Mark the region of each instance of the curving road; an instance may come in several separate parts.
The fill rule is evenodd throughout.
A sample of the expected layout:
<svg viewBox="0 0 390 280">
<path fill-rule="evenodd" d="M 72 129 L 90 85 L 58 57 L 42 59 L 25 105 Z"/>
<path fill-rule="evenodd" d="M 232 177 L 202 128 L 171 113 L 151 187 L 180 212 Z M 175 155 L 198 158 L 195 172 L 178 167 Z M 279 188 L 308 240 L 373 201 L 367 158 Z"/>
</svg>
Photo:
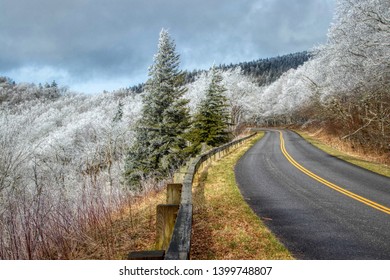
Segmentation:
<svg viewBox="0 0 390 280">
<path fill-rule="evenodd" d="M 307 142 L 296 133 L 286 130 L 281 131 L 273 130 L 268 130 L 263 138 L 252 147 L 238 162 L 235 169 L 237 183 L 244 198 L 254 211 L 297 259 L 390 259 L 390 178 L 384 177 L 340 160 L 321 151 Z"/>
</svg>

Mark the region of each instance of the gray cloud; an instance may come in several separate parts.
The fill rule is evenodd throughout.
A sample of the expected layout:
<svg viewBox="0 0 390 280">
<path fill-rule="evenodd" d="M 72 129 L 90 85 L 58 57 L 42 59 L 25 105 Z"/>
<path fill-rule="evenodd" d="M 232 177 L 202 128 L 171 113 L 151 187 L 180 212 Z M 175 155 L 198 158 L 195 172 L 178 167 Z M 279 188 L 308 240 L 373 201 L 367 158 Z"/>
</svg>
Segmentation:
<svg viewBox="0 0 390 280">
<path fill-rule="evenodd" d="M 183 68 L 207 68 L 214 62 L 218 64 L 250 60 L 309 49 L 317 44 L 325 42 L 326 34 L 333 12 L 334 0 L 244 0 L 236 1 L 200 0 L 196 1 L 180 0 L 66 0 L 0 0 L 0 74 L 11 73 L 18 75 L 18 69 L 29 67 L 50 67 L 69 73 L 67 82 L 78 84 L 96 79 L 119 79 L 128 82 L 125 86 L 141 81 L 146 78 L 147 68 L 151 63 L 156 49 L 158 34 L 162 27 L 168 28 L 177 45 L 177 50 L 181 55 Z"/>
</svg>

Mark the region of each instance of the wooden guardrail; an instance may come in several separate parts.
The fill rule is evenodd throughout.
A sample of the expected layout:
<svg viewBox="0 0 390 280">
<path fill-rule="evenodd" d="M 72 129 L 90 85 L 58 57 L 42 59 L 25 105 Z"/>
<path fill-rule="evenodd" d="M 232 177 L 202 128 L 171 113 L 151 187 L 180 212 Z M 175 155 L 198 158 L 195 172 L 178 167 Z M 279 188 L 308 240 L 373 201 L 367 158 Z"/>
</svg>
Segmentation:
<svg viewBox="0 0 390 280">
<path fill-rule="evenodd" d="M 228 143 L 219 147 L 213 149 L 197 157 L 190 162 L 182 184 L 167 184 L 167 197 L 166 204 L 157 205 L 157 219 L 156 228 L 157 232 L 156 239 L 156 251 L 138 252 L 133 252 L 128 255 L 128 259 L 154 259 L 177 260 L 185 260 L 190 259 L 192 223 L 192 211 L 193 207 L 192 200 L 192 189 L 193 183 L 196 173 L 200 170 L 212 160 L 217 160 L 229 153 L 249 139 L 253 137 L 257 133 L 254 133 L 248 136 Z"/>
</svg>

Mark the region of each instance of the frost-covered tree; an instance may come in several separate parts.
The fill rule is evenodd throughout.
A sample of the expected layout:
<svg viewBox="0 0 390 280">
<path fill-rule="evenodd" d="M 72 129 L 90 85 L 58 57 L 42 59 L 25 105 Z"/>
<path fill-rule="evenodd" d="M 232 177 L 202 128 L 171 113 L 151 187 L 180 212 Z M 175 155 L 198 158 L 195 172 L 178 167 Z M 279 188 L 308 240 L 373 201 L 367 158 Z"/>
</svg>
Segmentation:
<svg viewBox="0 0 390 280">
<path fill-rule="evenodd" d="M 182 86 L 184 77 L 179 68 L 179 56 L 176 52 L 176 47 L 174 42 L 167 31 L 163 29 L 160 33 L 157 53 L 154 58 L 154 63 L 149 70 L 149 79 L 146 84 L 145 93 L 143 99 L 143 106 L 142 115 L 135 130 L 136 134 L 136 143 L 130 150 L 128 155 L 126 176 L 131 185 L 138 184 L 141 179 L 147 177 L 161 178 L 166 177 L 183 163 L 187 156 L 183 151 L 187 145 L 185 138 L 185 133 L 189 125 L 189 112 L 187 106 L 188 101 L 182 97 L 186 89 Z"/>
<path fill-rule="evenodd" d="M 331 67 L 335 74 L 334 85 L 335 90 L 354 93 L 378 90 L 378 86 L 388 88 L 390 73 L 390 50 L 389 46 L 390 34 L 390 2 L 386 0 L 338 0 L 335 19 L 329 31 L 328 38 L 328 43 L 321 54 L 325 58 L 332 62 Z"/>
<path fill-rule="evenodd" d="M 249 110 L 251 106 L 249 99 L 254 94 L 259 90 L 259 86 L 255 84 L 254 79 L 243 74 L 242 68 L 239 67 L 222 72 L 221 74 L 223 78 L 223 82 L 222 83 L 226 90 L 225 94 L 228 100 L 228 108 L 230 115 L 230 120 L 231 124 L 229 129 L 235 137 L 242 132 L 242 125 L 247 121 L 249 121 Z"/>
<path fill-rule="evenodd" d="M 194 148 L 194 152 L 199 152 L 200 150 L 201 143 L 205 143 L 208 145 L 215 147 L 225 143 L 229 140 L 229 121 L 230 117 L 228 107 L 228 100 L 225 94 L 226 90 L 222 83 L 223 79 L 220 71 L 214 67 L 209 71 L 210 78 L 210 82 L 205 94 L 205 98 L 200 102 L 198 110 L 194 118 L 193 127 L 190 133 L 190 138 Z"/>
</svg>

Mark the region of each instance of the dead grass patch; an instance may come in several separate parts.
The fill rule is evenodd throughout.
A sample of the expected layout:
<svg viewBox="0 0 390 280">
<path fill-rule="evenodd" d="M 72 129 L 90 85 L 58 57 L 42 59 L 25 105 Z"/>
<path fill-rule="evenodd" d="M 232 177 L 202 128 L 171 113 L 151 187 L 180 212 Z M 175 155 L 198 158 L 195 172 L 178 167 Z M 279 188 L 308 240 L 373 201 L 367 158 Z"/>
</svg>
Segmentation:
<svg viewBox="0 0 390 280">
<path fill-rule="evenodd" d="M 71 259 L 102 259 L 106 260 L 113 259 L 127 259 L 127 254 L 133 251 L 154 250 L 156 227 L 156 207 L 158 204 L 165 203 L 166 195 L 166 189 L 158 192 L 154 191 L 142 197 L 135 197 L 129 198 L 128 203 L 118 212 L 109 216 L 105 221 L 101 221 L 96 230 L 90 230 L 83 238 L 85 242 L 80 242 Z"/>
<path fill-rule="evenodd" d="M 382 155 L 377 155 L 374 153 L 370 154 L 360 149 L 355 148 L 348 143 L 345 142 L 336 137 L 332 137 L 322 130 L 308 131 L 297 130 L 295 131 L 313 145 L 331 155 L 339 158 L 343 160 L 371 171 L 385 176 L 390 177 L 390 166 L 384 163 L 390 159 L 384 159 Z"/>
</svg>

